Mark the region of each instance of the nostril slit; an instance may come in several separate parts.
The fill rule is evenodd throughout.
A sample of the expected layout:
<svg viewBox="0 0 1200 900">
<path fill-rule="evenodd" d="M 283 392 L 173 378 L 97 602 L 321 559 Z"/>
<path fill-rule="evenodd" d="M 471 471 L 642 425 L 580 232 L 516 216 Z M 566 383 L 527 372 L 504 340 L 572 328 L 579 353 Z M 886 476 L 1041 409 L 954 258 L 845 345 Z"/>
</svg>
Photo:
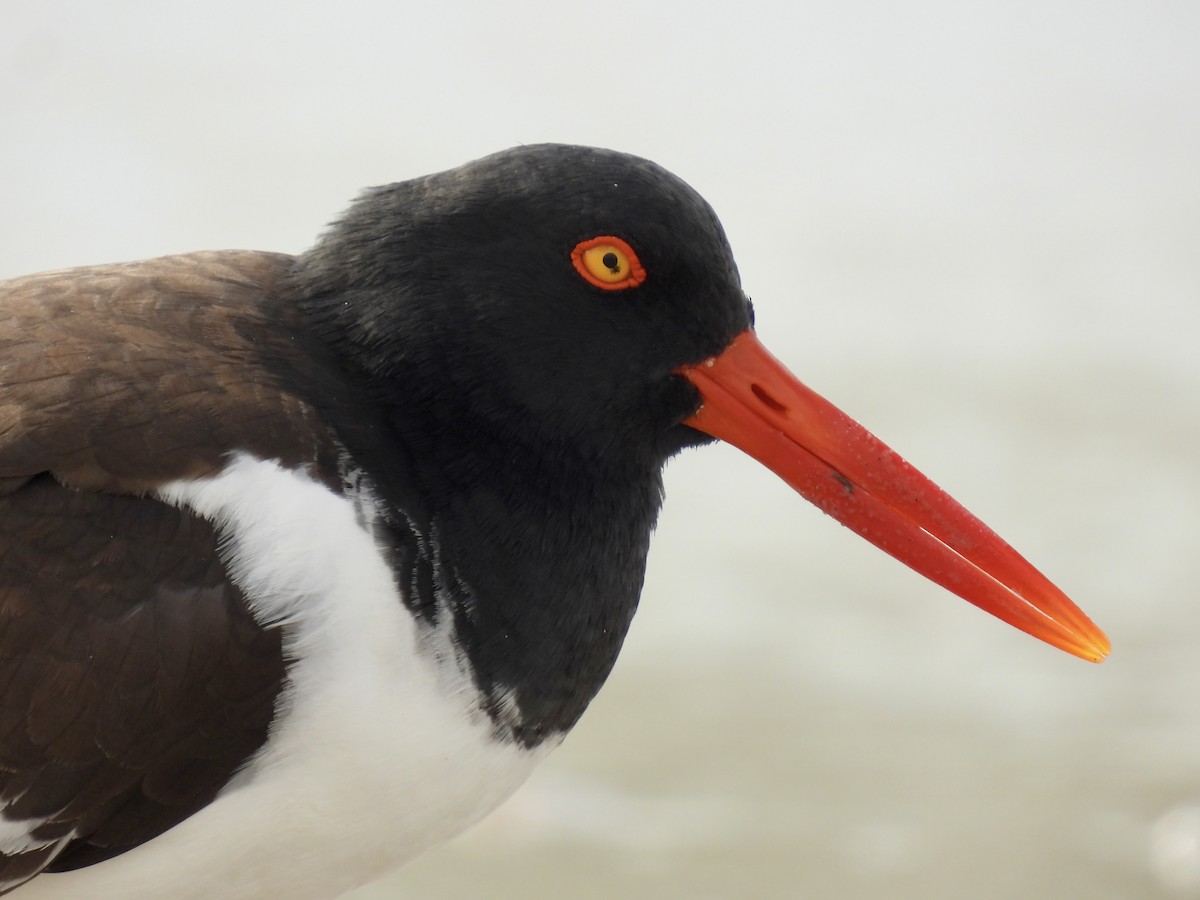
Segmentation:
<svg viewBox="0 0 1200 900">
<path fill-rule="evenodd" d="M 777 413 L 787 413 L 787 407 L 775 398 L 763 388 L 759 385 L 755 383 L 750 386 L 752 393 L 767 406 Z"/>
</svg>

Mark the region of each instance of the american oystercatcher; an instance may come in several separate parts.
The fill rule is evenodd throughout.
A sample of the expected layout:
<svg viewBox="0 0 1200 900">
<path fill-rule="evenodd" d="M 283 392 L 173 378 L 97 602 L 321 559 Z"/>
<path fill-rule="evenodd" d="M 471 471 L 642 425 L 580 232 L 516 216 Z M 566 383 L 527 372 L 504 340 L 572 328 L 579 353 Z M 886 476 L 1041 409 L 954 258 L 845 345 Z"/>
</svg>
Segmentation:
<svg viewBox="0 0 1200 900">
<path fill-rule="evenodd" d="M 25 897 L 330 897 L 369 881 L 471 825 L 504 800 L 577 721 L 610 672 L 637 604 L 667 458 L 719 437 L 755 456 L 812 502 L 893 556 L 987 611 L 1060 648 L 1097 662 L 1109 652 L 1107 639 L 1072 603 L 998 537 L 865 430 L 798 382 L 756 340 L 751 307 L 716 215 L 692 188 L 651 162 L 603 149 L 552 145 L 512 149 L 443 173 L 366 191 L 309 253 L 209 252 L 30 276 L 0 285 L 0 799 L 0 885 Z"/>
</svg>

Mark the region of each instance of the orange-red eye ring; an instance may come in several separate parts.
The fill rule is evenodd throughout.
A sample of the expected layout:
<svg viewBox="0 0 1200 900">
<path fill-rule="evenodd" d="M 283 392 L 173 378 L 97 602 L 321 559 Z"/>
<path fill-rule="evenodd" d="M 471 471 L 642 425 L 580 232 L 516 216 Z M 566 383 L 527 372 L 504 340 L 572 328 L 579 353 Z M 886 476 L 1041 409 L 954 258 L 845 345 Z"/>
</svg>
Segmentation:
<svg viewBox="0 0 1200 900">
<path fill-rule="evenodd" d="M 638 286 L 646 279 L 646 272 L 633 248 L 623 239 L 613 236 L 603 235 L 582 241 L 572 250 L 571 259 L 577 272 L 592 285 L 607 290 L 620 290 Z"/>
</svg>

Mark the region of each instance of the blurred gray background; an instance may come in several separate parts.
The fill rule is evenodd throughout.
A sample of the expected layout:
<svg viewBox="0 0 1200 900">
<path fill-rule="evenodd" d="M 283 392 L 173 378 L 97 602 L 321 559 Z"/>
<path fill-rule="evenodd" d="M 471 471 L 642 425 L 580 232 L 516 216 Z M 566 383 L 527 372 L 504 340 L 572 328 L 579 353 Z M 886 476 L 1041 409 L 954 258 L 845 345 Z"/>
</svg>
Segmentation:
<svg viewBox="0 0 1200 900">
<path fill-rule="evenodd" d="M 758 312 L 759 334 L 799 375 L 902 452 L 1038 564 L 1110 632 L 1115 654 L 1098 668 L 1041 645 L 948 595 L 841 529 L 732 448 L 707 448 L 674 461 L 641 609 L 615 675 L 568 742 L 510 803 L 471 833 L 356 897 L 381 898 L 1071 898 L 1200 897 L 1200 473 L 1200 4 L 1179 2 L 701 3 L 181 3 L 0 0 L 0 275 L 223 246 L 299 252 L 362 186 L 409 178 L 516 144 L 550 140 L 602 144 L 652 157 L 693 183 L 721 213 Z"/>
</svg>

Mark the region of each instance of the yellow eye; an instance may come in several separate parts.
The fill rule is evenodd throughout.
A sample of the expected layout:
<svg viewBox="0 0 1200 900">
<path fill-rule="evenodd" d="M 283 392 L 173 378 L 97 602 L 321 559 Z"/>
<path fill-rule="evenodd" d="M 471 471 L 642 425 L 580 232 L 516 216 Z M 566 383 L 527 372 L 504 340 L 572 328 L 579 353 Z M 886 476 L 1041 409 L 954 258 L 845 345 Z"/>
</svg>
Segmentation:
<svg viewBox="0 0 1200 900">
<path fill-rule="evenodd" d="M 623 239 L 611 236 L 598 236 L 578 243 L 572 252 L 571 257 L 574 267 L 583 278 L 595 286 L 608 290 L 624 289 L 640 285 L 645 279 L 646 273 L 632 247 Z"/>
</svg>

